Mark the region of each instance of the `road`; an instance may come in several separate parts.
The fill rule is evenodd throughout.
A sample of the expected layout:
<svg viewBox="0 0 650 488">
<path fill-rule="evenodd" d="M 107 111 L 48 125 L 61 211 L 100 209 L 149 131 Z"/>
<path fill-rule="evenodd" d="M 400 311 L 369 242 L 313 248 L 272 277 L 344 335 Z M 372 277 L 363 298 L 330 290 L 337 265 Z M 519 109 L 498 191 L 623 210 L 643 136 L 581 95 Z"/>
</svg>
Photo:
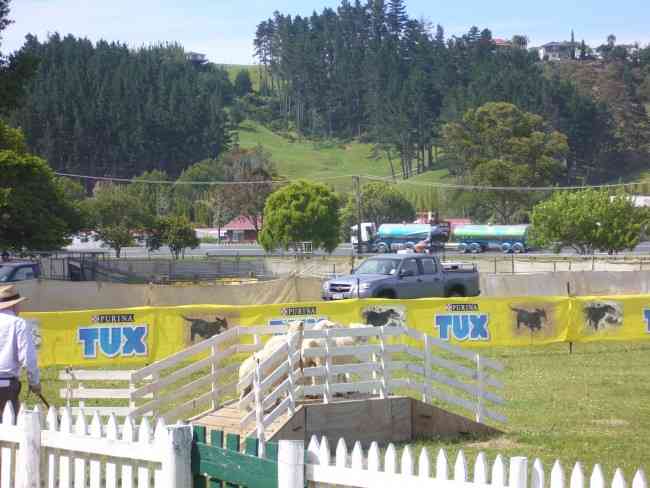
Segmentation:
<svg viewBox="0 0 650 488">
<path fill-rule="evenodd" d="M 186 256 L 220 256 L 263 257 L 267 255 L 261 246 L 253 244 L 201 244 L 199 248 L 186 250 Z M 165 248 L 150 253 L 143 247 L 130 247 L 122 249 L 122 256 L 130 258 L 170 257 L 169 249 Z M 72 251 L 99 251 L 108 252 L 113 255 L 113 251 L 101 247 L 99 242 L 90 242 L 84 243 L 77 240 L 66 249 Z M 350 256 L 353 252 L 352 244 L 341 244 L 331 255 L 341 257 Z M 642 242 L 631 254 L 650 254 L 650 242 Z M 577 255 L 572 249 L 564 249 L 561 256 Z M 273 256 L 294 255 L 291 253 L 273 252 Z M 502 255 L 500 251 L 489 251 L 486 255 Z M 324 251 L 316 250 L 313 255 L 327 255 Z M 545 251 L 534 251 L 529 254 L 550 254 Z M 448 250 L 446 254 L 457 254 L 453 251 Z"/>
</svg>

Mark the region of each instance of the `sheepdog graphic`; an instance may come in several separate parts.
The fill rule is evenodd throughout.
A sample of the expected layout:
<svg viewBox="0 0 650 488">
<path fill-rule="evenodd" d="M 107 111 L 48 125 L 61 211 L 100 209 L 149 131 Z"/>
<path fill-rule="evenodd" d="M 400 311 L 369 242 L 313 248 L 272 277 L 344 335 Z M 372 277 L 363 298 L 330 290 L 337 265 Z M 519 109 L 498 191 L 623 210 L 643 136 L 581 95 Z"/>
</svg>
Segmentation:
<svg viewBox="0 0 650 488">
<path fill-rule="evenodd" d="M 622 304 L 618 302 L 604 301 L 593 301 L 585 304 L 583 310 L 587 328 L 596 332 L 608 329 L 608 328 L 621 326 L 623 322 L 623 311 Z"/>
<path fill-rule="evenodd" d="M 208 339 L 227 330 L 228 326 L 227 318 L 215 316 L 214 320 L 199 318 L 191 318 L 184 316 L 181 317 L 190 324 L 190 343 L 194 343 L 197 336 L 202 340 Z"/>
<path fill-rule="evenodd" d="M 406 311 L 404 306 L 371 306 L 363 309 L 362 312 L 363 323 L 367 325 L 371 325 L 375 327 L 392 326 L 397 326 L 406 327 Z"/>
<path fill-rule="evenodd" d="M 518 331 L 523 327 L 527 328 L 532 332 L 538 331 L 542 330 L 543 325 L 548 321 L 548 318 L 546 310 L 542 308 L 535 308 L 531 310 L 528 310 L 521 308 L 510 307 L 511 311 L 515 313 L 516 317 L 516 327 Z"/>
</svg>

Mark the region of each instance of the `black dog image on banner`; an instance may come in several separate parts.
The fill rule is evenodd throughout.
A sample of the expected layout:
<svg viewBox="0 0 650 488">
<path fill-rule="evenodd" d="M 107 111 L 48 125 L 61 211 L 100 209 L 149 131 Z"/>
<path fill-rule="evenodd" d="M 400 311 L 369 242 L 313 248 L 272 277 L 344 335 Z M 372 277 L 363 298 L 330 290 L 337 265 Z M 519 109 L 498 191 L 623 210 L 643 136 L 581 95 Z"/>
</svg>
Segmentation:
<svg viewBox="0 0 650 488">
<path fill-rule="evenodd" d="M 362 314 L 365 324 L 374 326 L 375 327 L 381 327 L 394 324 L 395 321 L 399 322 L 403 319 L 400 313 L 393 309 L 389 309 L 381 311 L 378 311 L 370 309 L 365 309 L 367 310 L 363 310 Z"/>
<path fill-rule="evenodd" d="M 228 328 L 228 323 L 226 318 L 215 317 L 215 320 L 211 322 L 203 319 L 194 319 L 182 316 L 182 318 L 191 324 L 190 329 L 190 339 L 191 343 L 194 343 L 195 337 L 198 336 L 204 340 L 220 333 Z"/>
<path fill-rule="evenodd" d="M 529 328 L 533 332 L 537 330 L 542 330 L 543 322 L 547 320 L 547 314 L 545 309 L 536 308 L 532 311 L 510 307 L 511 310 L 516 313 L 517 330 L 522 326 Z"/>
<path fill-rule="evenodd" d="M 613 302 L 592 302 L 585 305 L 584 308 L 585 319 L 588 326 L 596 331 L 601 330 L 613 325 L 616 326 L 622 324 L 622 313 L 619 305 Z"/>
</svg>

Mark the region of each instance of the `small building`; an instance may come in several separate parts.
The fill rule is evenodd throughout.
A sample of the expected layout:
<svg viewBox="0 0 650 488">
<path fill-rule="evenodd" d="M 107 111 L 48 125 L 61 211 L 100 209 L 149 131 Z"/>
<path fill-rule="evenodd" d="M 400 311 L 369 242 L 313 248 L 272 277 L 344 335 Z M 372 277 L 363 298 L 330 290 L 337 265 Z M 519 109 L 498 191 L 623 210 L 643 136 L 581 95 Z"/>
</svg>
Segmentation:
<svg viewBox="0 0 650 488">
<path fill-rule="evenodd" d="M 187 52 L 186 55 L 186 59 L 193 64 L 201 66 L 207 63 L 208 61 L 207 57 L 205 54 L 193 52 Z"/>
<path fill-rule="evenodd" d="M 551 42 L 544 45 L 539 48 L 539 55 L 541 60 L 556 61 L 572 59 L 572 52 L 576 53 L 579 49 L 579 44 L 565 41 L 563 42 Z"/>
<path fill-rule="evenodd" d="M 493 41 L 496 47 L 499 48 L 509 48 L 513 47 L 513 43 L 511 41 L 501 38 L 494 38 Z"/>
<path fill-rule="evenodd" d="M 261 218 L 257 217 L 257 226 L 246 216 L 239 216 L 231 221 L 222 228 L 222 232 L 227 241 L 243 243 L 246 242 L 252 243 L 257 241 L 258 234 L 257 229 L 261 229 Z"/>
</svg>

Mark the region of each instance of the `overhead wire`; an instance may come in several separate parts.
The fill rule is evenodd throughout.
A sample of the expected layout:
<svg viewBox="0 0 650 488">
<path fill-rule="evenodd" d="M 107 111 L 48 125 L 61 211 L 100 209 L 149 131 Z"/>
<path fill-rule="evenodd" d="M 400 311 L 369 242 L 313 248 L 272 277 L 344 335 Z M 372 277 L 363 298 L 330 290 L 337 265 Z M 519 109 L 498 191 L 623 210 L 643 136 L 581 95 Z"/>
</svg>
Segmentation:
<svg viewBox="0 0 650 488">
<path fill-rule="evenodd" d="M 336 176 L 319 176 L 317 181 L 332 181 L 356 177 L 372 181 L 391 182 L 404 185 L 440 189 L 478 191 L 527 192 L 571 191 L 593 189 L 611 189 L 636 187 L 645 183 L 639 182 L 578 186 L 545 186 L 541 187 L 521 186 L 516 187 L 508 186 L 489 186 L 434 182 L 426 182 L 412 181 L 408 179 L 401 179 L 402 175 L 388 176 L 360 175 L 340 175 Z M 56 176 L 98 181 L 104 181 L 120 183 L 129 183 L 171 185 L 210 186 L 252 185 L 267 184 L 285 184 L 298 179 L 280 179 L 243 181 L 221 180 L 204 181 L 162 180 L 149 180 L 133 178 L 125 178 L 106 176 L 94 176 L 59 172 L 55 172 Z"/>
</svg>

